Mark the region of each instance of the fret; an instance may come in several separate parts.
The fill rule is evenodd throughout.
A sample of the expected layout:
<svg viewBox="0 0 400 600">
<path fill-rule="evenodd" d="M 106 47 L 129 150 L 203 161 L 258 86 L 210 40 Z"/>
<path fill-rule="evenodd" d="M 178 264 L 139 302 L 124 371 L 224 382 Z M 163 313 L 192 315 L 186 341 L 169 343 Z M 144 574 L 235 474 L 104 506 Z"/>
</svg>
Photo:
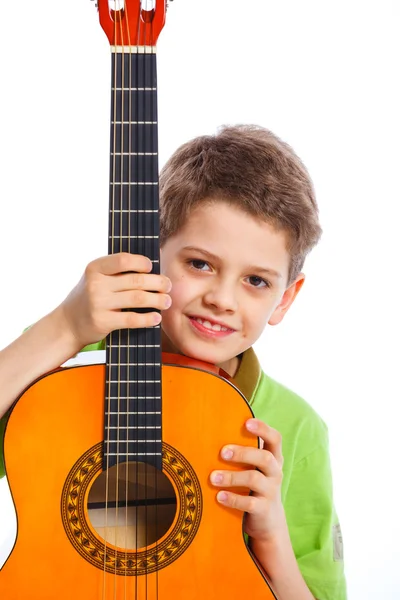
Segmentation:
<svg viewBox="0 0 400 600">
<path fill-rule="evenodd" d="M 156 430 L 161 429 L 161 426 L 126 426 L 128 427 L 124 427 L 123 430 L 136 429 L 145 430 L 149 429 L 151 430 L 158 429 Z M 110 429 L 119 429 L 119 427 L 117 426 L 111 426 L 107 428 Z"/>
<path fill-rule="evenodd" d="M 159 367 L 161 363 L 110 363 L 110 366 L 115 367 L 113 366 L 122 367 Z"/>
<path fill-rule="evenodd" d="M 129 384 L 146 384 L 157 383 L 161 383 L 161 380 L 150 380 L 144 379 L 146 380 L 108 380 L 109 383 L 113 383 L 124 384 L 128 383 Z"/>
<path fill-rule="evenodd" d="M 128 87 L 126 86 L 122 88 L 120 87 L 112 87 L 111 90 L 112 91 L 157 91 L 157 88 L 155 87 Z"/>
<path fill-rule="evenodd" d="M 147 395 L 141 399 L 127 398 L 124 393 L 123 397 L 118 397 L 118 394 L 111 393 L 114 398 L 107 398 L 106 403 L 106 409 L 112 412 L 120 413 L 128 412 L 132 414 L 138 414 L 155 413 L 161 410 L 161 397 L 152 400 L 153 393 L 149 398 Z"/>
<path fill-rule="evenodd" d="M 106 443 L 109 445 L 113 446 L 121 444 L 122 446 L 137 444 L 155 443 L 159 443 L 163 440 L 159 439 L 142 439 L 128 440 L 119 438 L 118 440 L 112 440 L 106 439 Z M 122 432 L 125 431 L 126 433 L 126 430 L 122 430 Z"/>
<path fill-rule="evenodd" d="M 111 452 L 106 454 L 109 456 L 118 456 L 121 458 L 121 462 L 126 462 L 126 461 L 122 459 L 127 456 L 162 456 L 162 452 L 133 452 L 123 453 Z M 111 464 L 107 463 L 107 467 L 109 468 Z"/>
<path fill-rule="evenodd" d="M 158 156 L 158 153 L 156 152 L 138 152 L 134 153 L 124 152 L 114 152 L 114 155 L 112 156 L 130 156 L 128 157 L 135 156 Z"/>
<path fill-rule="evenodd" d="M 117 401 L 124 400 L 153 400 L 157 399 L 157 400 L 161 399 L 161 396 L 147 396 L 149 395 L 143 396 L 120 396 L 122 395 L 113 396 L 109 395 L 111 396 L 108 396 L 109 400 L 119 400 Z"/>
<path fill-rule="evenodd" d="M 110 333 L 108 346 L 113 353 L 117 347 L 122 349 L 126 346 L 130 346 L 134 338 L 136 343 L 140 348 L 142 345 L 147 348 L 150 344 L 159 346 L 160 340 L 160 332 L 154 327 L 150 328 L 126 329 L 118 330 Z M 143 362 L 158 362 L 153 359 L 143 360 Z M 116 361 L 120 361 L 122 358 L 118 355 Z M 142 309 L 136 309 L 140 311 Z"/>
<path fill-rule="evenodd" d="M 110 153 L 114 155 L 114 152 L 135 153 L 135 155 L 140 152 L 149 153 L 155 153 L 158 148 L 156 129 L 152 126 L 142 125 L 129 126 L 128 124 L 120 126 L 115 126 L 111 125 L 111 132 L 110 136 L 111 140 L 110 147 Z"/>
<path fill-rule="evenodd" d="M 161 415 L 161 411 L 148 411 L 136 412 L 124 411 L 118 412 L 120 411 L 114 412 L 116 411 L 110 411 L 109 415 L 127 415 L 131 416 L 138 415 Z"/>
<path fill-rule="evenodd" d="M 156 56 L 154 53 L 144 54 L 132 54 L 124 54 L 111 56 L 111 82 L 112 88 L 153 88 L 157 89 L 156 68 Z"/>
<path fill-rule="evenodd" d="M 113 362 L 130 362 L 130 358 L 134 362 L 158 362 L 161 358 L 161 348 L 158 344 L 153 344 L 149 347 L 141 344 L 133 344 L 133 347 L 127 345 L 120 348 L 113 347 L 109 349 L 108 357 L 106 351 L 106 357 Z M 145 367 L 146 376 L 161 378 L 161 367 Z M 108 368 L 106 372 L 107 376 L 109 373 Z M 133 342 L 136 340 L 133 337 Z M 152 309 L 146 309 L 147 311 Z"/>
<path fill-rule="evenodd" d="M 117 238 L 122 239 L 132 239 L 130 240 L 139 239 L 157 239 L 160 237 L 158 236 L 150 235 L 146 236 L 142 235 L 138 236 L 130 235 L 131 236 L 125 235 L 120 235 L 115 233 L 114 235 L 110 235 L 110 239 L 114 239 L 114 236 Z"/>
<path fill-rule="evenodd" d="M 108 364 L 107 375 L 110 381 L 127 380 L 135 378 L 143 379 L 153 373 L 160 373 L 159 369 L 155 370 L 156 367 L 160 367 L 160 363 L 143 363 L 134 362 L 130 363 L 121 363 L 121 366 L 117 363 Z"/>
<path fill-rule="evenodd" d="M 154 427 L 130 428 L 114 427 L 106 428 L 106 438 L 105 441 L 110 451 L 118 448 L 117 444 L 122 443 L 122 447 L 119 446 L 120 451 L 126 451 L 126 444 L 130 445 L 137 444 L 146 444 L 146 442 L 153 444 L 153 447 L 148 449 L 153 449 L 155 444 L 161 444 L 162 441 L 160 437 L 161 431 L 161 427 L 156 428 Z M 109 438 L 107 435 L 108 430 Z"/>
<path fill-rule="evenodd" d="M 133 53 L 148 54 L 152 52 L 155 53 L 157 48 L 154 46 L 129 46 L 126 44 L 123 46 L 111 46 L 111 51 L 113 54 L 118 53 L 127 54 L 125 53 L 131 54 Z"/>
<path fill-rule="evenodd" d="M 162 421 L 161 411 L 150 411 L 146 412 L 142 410 L 140 414 L 133 414 L 128 411 L 121 412 L 113 411 L 106 414 L 105 428 L 110 427 L 115 427 L 120 429 L 120 430 L 129 426 L 136 427 L 136 426 L 145 427 L 159 426 L 161 429 Z M 107 436 L 107 432 L 105 430 L 105 437 Z"/>
<path fill-rule="evenodd" d="M 127 54 L 136 53 L 147 54 L 156 52 L 156 46 L 151 46 L 147 45 L 143 46 L 139 46 L 135 45 L 135 46 L 126 45 L 120 46 L 115 45 L 111 47 L 111 53 L 118 53 Z"/>
<path fill-rule="evenodd" d="M 111 119 L 114 121 L 130 121 L 157 122 L 157 95 L 156 91 L 151 89 L 143 90 L 120 89 L 112 91 L 111 98 Z"/>
<path fill-rule="evenodd" d="M 133 395 L 128 392 L 134 387 L 125 384 L 125 387 L 109 386 L 107 381 L 108 391 L 109 391 L 107 399 L 109 404 L 126 411 L 125 407 L 129 405 L 129 410 L 137 410 L 137 408 L 144 409 L 146 406 L 149 407 L 150 403 L 156 400 L 161 401 L 160 386 L 158 389 L 154 389 L 149 390 L 147 384 L 139 384 L 141 387 L 140 391 L 135 387 Z"/>
<path fill-rule="evenodd" d="M 114 380 L 112 381 L 107 378 L 107 384 L 109 388 L 115 389 L 118 385 L 119 394 L 118 391 L 115 395 L 120 397 L 123 392 L 121 390 L 129 389 L 137 395 L 141 395 L 145 396 L 150 393 L 153 397 L 157 394 L 156 387 L 161 384 L 161 380 L 151 378 L 150 375 L 155 373 L 155 371 L 160 371 L 160 368 L 154 368 L 145 370 L 145 379 L 141 380 L 135 379 L 131 381 L 128 379 L 123 381 L 121 380 Z M 147 394 L 142 390 L 143 386 L 147 386 Z M 129 396 L 129 393 L 126 394 Z M 108 378 L 108 372 L 107 375 Z"/>
<path fill-rule="evenodd" d="M 111 121 L 112 126 L 113 125 L 156 125 L 158 121 L 135 121 L 126 120 L 122 121 Z"/>
<path fill-rule="evenodd" d="M 147 383 L 161 383 L 161 379 L 128 379 L 124 381 L 125 380 L 119 379 L 115 381 L 110 379 L 109 378 L 109 383 Z"/>
<path fill-rule="evenodd" d="M 158 344 L 151 345 L 149 344 L 118 344 L 111 346 L 114 348 L 158 348 Z"/>
<path fill-rule="evenodd" d="M 120 210 L 128 210 L 132 209 L 145 210 L 159 210 L 158 190 L 158 186 L 138 186 L 134 188 L 130 188 L 129 186 L 110 186 L 110 211 L 116 212 Z"/>
<path fill-rule="evenodd" d="M 134 453 L 145 454 L 148 452 L 158 452 L 158 446 L 161 446 L 161 440 L 148 440 L 138 441 L 122 440 L 112 441 L 106 440 L 104 444 L 107 450 L 107 454 L 112 454 L 116 453 L 121 454 L 127 454 Z"/>
<path fill-rule="evenodd" d="M 128 155 L 116 155 L 110 154 L 110 183 L 119 182 L 135 182 L 133 181 L 149 182 L 158 185 L 158 162 L 152 154 L 146 155 L 138 155 L 131 157 Z"/>
<path fill-rule="evenodd" d="M 115 237 L 110 239 L 109 253 L 129 252 L 129 253 L 142 255 L 146 256 L 150 258 L 158 249 L 158 241 L 154 244 L 154 240 L 151 242 L 147 239 L 137 238 L 134 240 L 128 237 L 124 238 Z M 157 273 L 153 268 L 152 273 Z M 152 246 L 151 243 L 155 245 Z"/>
<path fill-rule="evenodd" d="M 135 239 L 159 239 L 158 235 L 153 234 L 159 231 L 158 222 L 158 212 L 138 213 L 131 211 L 126 211 L 122 214 L 119 210 L 113 213 L 110 219 L 110 227 L 109 234 L 110 236 L 126 238 L 127 237 L 131 237 Z M 139 229 L 144 235 L 137 235 L 136 233 Z"/>
</svg>

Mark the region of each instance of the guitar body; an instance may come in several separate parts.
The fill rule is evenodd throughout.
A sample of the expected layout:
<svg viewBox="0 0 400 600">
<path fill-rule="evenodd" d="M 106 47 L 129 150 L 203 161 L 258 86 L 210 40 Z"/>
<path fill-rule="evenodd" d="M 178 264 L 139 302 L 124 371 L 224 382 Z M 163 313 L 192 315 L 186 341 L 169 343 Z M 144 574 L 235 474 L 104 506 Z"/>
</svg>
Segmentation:
<svg viewBox="0 0 400 600">
<path fill-rule="evenodd" d="M 216 499 L 216 490 L 209 482 L 210 471 L 227 466 L 219 458 L 221 447 L 227 443 L 256 445 L 256 440 L 240 427 L 252 414 L 247 402 L 235 388 L 217 375 L 180 365 L 162 366 L 163 416 L 163 473 L 177 495 L 169 525 L 158 540 L 134 550 L 104 542 L 88 517 L 88 497 L 95 481 L 102 473 L 101 461 L 104 426 L 104 364 L 58 370 L 42 378 L 28 389 L 15 405 L 6 428 L 4 447 L 7 474 L 17 514 L 17 536 L 14 548 L 0 573 L 0 597 L 9 600 L 120 600 L 128 598 L 138 600 L 241 599 L 249 595 L 258 599 L 275 597 L 248 550 L 243 537 L 241 512 L 220 506 Z"/>
</svg>

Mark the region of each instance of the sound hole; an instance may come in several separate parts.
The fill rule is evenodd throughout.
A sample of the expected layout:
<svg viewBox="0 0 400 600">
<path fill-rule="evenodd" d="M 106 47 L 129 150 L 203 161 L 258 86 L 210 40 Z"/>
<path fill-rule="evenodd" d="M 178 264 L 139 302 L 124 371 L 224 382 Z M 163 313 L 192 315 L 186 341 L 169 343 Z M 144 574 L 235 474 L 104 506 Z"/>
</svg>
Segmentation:
<svg viewBox="0 0 400 600">
<path fill-rule="evenodd" d="M 90 523 L 99 536 L 108 543 L 123 549 L 136 550 L 147 547 L 163 537 L 173 524 L 175 517 L 177 504 L 175 491 L 169 478 L 162 472 L 150 465 L 140 462 L 129 462 L 116 465 L 101 474 L 95 479 L 88 496 L 88 514 Z"/>
</svg>

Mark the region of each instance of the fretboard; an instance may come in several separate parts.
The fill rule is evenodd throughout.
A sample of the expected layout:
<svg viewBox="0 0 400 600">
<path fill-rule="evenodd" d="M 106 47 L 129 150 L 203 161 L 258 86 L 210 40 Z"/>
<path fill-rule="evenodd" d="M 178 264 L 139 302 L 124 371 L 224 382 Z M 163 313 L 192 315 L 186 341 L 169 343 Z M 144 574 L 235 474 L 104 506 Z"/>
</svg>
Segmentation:
<svg viewBox="0 0 400 600">
<path fill-rule="evenodd" d="M 110 168 L 109 253 L 128 252 L 147 256 L 153 263 L 153 273 L 159 273 L 159 225 L 157 95 L 156 56 L 151 47 L 148 52 L 140 53 L 125 48 L 112 53 L 111 97 Z M 123 330 L 113 332 L 107 337 L 106 352 L 106 384 L 104 458 L 104 468 L 126 461 L 142 461 L 161 467 L 161 331 L 159 326 L 154 328 Z"/>
</svg>

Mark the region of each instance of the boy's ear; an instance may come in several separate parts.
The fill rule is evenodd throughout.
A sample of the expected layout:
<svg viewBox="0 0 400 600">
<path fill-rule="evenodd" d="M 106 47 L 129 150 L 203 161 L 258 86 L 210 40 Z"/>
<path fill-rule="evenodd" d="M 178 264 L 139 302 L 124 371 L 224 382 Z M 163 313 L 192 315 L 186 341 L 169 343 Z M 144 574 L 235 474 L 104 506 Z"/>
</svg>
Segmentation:
<svg viewBox="0 0 400 600">
<path fill-rule="evenodd" d="M 280 323 L 288 310 L 292 304 L 303 285 L 305 280 L 305 274 L 300 273 L 296 279 L 285 291 L 282 297 L 280 302 L 272 314 L 268 322 L 269 325 L 276 325 Z"/>
</svg>

